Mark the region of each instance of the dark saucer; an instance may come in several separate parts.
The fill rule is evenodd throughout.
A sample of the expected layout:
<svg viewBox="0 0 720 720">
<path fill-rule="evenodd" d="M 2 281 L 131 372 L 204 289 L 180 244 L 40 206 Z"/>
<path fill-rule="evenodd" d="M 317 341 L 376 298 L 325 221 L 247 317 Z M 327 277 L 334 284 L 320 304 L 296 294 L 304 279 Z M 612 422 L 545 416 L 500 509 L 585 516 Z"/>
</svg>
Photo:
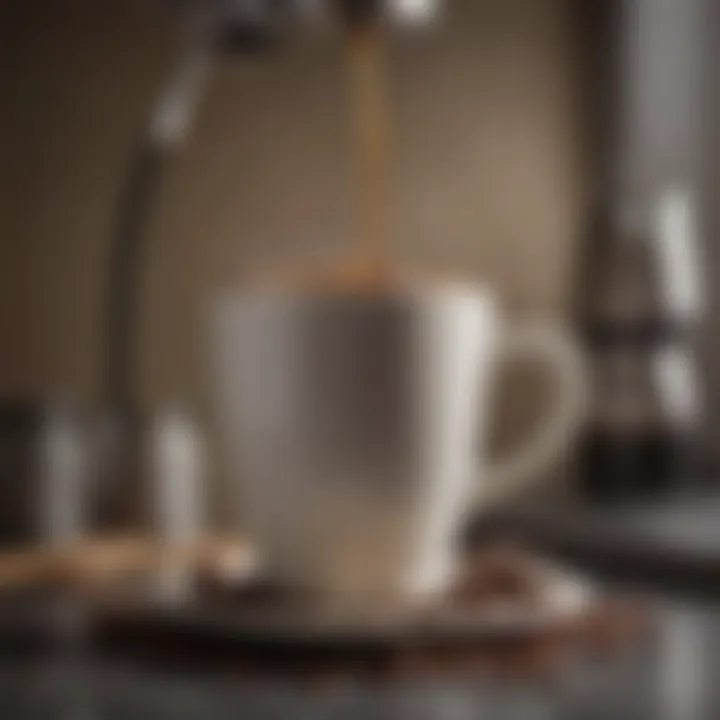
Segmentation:
<svg viewBox="0 0 720 720">
<path fill-rule="evenodd" d="M 456 660 L 481 665 L 490 654 L 494 658 L 530 647 L 536 648 L 566 637 L 588 612 L 587 596 L 542 603 L 504 603 L 458 606 L 442 604 L 431 608 L 359 606 L 351 608 L 327 608 L 312 602 L 300 602 L 296 597 L 255 580 L 231 591 L 206 588 L 179 603 L 139 600 L 98 604 L 94 610 L 96 650 L 113 658 L 181 670 L 241 673 L 310 673 L 341 672 L 392 674 L 411 665 L 416 668 L 430 658 L 434 666 Z"/>
</svg>

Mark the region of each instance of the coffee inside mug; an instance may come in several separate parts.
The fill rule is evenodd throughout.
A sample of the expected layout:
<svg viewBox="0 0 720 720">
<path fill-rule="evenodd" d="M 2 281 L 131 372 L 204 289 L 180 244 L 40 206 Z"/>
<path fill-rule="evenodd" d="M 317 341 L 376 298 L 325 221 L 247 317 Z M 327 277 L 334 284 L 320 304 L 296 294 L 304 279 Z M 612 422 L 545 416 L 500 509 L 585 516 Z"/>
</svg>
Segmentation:
<svg viewBox="0 0 720 720">
<path fill-rule="evenodd" d="M 428 283 L 429 276 L 424 278 L 422 273 L 414 268 L 394 264 L 388 261 L 362 258 L 357 258 L 336 262 L 328 262 L 282 269 L 254 277 L 250 284 L 251 289 L 261 290 L 266 289 L 295 292 L 329 295 L 357 294 L 362 295 L 382 294 Z"/>
</svg>

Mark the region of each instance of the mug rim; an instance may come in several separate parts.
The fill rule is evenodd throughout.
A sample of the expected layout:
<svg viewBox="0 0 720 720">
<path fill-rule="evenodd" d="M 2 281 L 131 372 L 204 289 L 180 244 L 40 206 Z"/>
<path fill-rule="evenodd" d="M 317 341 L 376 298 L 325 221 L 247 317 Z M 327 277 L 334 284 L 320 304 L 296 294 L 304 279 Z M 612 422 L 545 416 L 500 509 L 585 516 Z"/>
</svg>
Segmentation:
<svg viewBox="0 0 720 720">
<path fill-rule="evenodd" d="M 298 286 L 257 286 L 220 289 L 211 294 L 209 300 L 212 308 L 249 303 L 266 300 L 302 302 L 318 302 L 331 300 L 338 303 L 353 302 L 385 302 L 397 300 L 411 300 L 420 301 L 428 299 L 463 300 L 473 300 L 492 307 L 496 306 L 496 294 L 488 282 L 449 280 L 424 283 L 410 283 L 376 289 L 321 289 Z"/>
</svg>

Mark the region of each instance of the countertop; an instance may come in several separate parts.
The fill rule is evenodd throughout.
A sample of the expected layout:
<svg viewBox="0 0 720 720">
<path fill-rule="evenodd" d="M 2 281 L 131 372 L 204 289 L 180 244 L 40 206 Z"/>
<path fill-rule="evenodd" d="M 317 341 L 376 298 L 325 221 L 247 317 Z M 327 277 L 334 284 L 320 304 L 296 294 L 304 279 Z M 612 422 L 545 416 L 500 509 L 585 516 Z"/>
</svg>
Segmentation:
<svg viewBox="0 0 720 720">
<path fill-rule="evenodd" d="M 676 499 L 671 503 L 619 508 L 590 509 L 576 505 L 523 507 L 478 520 L 474 534 L 509 534 L 579 568 L 607 591 L 631 585 L 656 607 L 658 630 L 651 641 L 608 660 L 578 656 L 563 676 L 536 682 L 498 682 L 472 676 L 385 683 L 359 680 L 321 689 L 294 682 L 291 678 L 244 679 L 175 671 L 171 668 L 145 667 L 94 650 L 72 634 L 58 637 L 50 647 L 37 642 L 29 652 L 17 653 L 12 642 L 5 642 L 22 624 L 14 619 L 34 613 L 52 626 L 53 616 L 40 605 L 33 610 L 27 602 L 16 603 L 0 614 L 0 715 L 3 720 L 86 718 L 177 720 L 241 718 L 245 720 L 276 720 L 309 718 L 401 720 L 458 720 L 482 717 L 517 720 L 716 720 L 720 715 L 720 687 L 715 679 L 720 653 L 720 499 L 707 497 Z M 192 652 L 192 647 L 179 647 L 177 652 Z"/>
</svg>

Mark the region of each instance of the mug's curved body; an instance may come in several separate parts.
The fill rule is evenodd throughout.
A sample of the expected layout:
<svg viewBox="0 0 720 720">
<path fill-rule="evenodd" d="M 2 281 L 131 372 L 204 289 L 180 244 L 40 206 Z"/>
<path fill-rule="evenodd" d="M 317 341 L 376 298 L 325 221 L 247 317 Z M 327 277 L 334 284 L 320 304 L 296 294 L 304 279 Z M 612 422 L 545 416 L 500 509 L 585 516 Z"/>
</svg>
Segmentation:
<svg viewBox="0 0 720 720">
<path fill-rule="evenodd" d="M 478 288 L 461 286 L 448 289 L 348 294 L 273 292 L 227 296 L 213 308 L 214 387 L 223 454 L 230 466 L 233 512 L 239 528 L 256 540 L 268 574 L 286 582 L 329 594 L 379 594 L 432 591 L 446 582 L 459 519 L 470 503 L 471 491 L 482 471 L 479 460 L 497 341 L 497 319 L 491 295 Z"/>
</svg>

